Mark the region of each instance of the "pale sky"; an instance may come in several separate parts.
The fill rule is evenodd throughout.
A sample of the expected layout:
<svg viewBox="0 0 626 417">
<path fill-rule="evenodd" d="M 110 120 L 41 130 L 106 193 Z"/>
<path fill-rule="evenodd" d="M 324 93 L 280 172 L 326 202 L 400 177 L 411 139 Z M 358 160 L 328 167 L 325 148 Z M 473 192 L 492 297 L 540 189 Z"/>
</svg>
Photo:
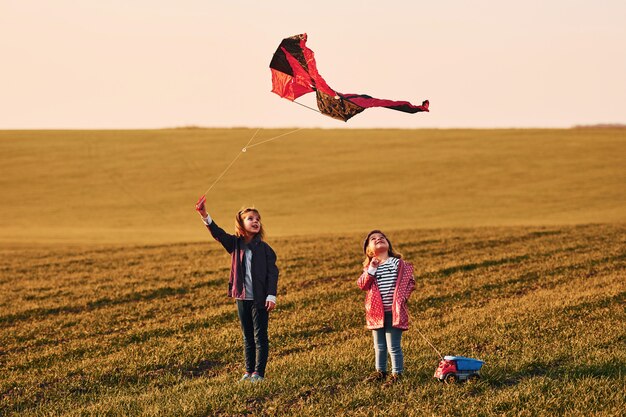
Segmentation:
<svg viewBox="0 0 626 417">
<path fill-rule="evenodd" d="M 568 127 L 579 124 L 626 123 L 626 0 L 495 0 L 385 1 L 343 0 L 325 1 L 149 0 L 0 0 L 0 129 L 77 128 L 81 129 L 156 128 L 194 125 L 208 127 L 440 128 L 483 127 Z M 282 38 L 307 32 L 309 46 L 315 53 L 319 72 L 334 90 L 344 93 L 364 93 L 379 98 L 410 101 L 416 105 L 429 98 L 432 112 L 412 115 L 386 109 L 369 109 L 345 123 L 321 115 L 272 94 L 269 61 Z M 299 99 L 303 104 L 314 106 L 314 98 L 310 94 Z"/>
</svg>

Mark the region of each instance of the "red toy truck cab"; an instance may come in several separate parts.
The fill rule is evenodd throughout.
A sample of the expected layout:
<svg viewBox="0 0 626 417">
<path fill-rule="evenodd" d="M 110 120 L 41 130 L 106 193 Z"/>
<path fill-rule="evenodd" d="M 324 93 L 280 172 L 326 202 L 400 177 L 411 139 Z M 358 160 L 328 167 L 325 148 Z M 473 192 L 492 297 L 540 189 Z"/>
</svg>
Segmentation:
<svg viewBox="0 0 626 417">
<path fill-rule="evenodd" d="M 485 362 L 481 360 L 459 356 L 445 356 L 439 363 L 434 375 L 437 379 L 448 384 L 469 380 L 470 381 L 480 379 L 480 370 Z"/>
</svg>

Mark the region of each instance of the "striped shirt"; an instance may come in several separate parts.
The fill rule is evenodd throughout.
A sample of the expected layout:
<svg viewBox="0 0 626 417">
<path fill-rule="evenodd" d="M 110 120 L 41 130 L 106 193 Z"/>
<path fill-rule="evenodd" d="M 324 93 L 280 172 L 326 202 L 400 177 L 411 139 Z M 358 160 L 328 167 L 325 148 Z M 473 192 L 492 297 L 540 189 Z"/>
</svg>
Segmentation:
<svg viewBox="0 0 626 417">
<path fill-rule="evenodd" d="M 377 285 L 381 295 L 384 308 L 385 311 L 391 311 L 392 308 L 393 296 L 395 289 L 397 280 L 399 260 L 398 258 L 391 257 L 383 263 L 378 266 L 375 275 Z"/>
</svg>

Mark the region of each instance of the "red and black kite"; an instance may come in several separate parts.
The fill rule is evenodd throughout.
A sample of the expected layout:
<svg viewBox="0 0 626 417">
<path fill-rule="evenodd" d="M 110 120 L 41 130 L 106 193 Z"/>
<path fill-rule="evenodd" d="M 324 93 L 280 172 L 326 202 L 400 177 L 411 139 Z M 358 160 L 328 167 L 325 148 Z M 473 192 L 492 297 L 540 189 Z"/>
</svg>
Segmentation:
<svg viewBox="0 0 626 417">
<path fill-rule="evenodd" d="M 422 105 L 417 106 L 405 101 L 395 101 L 375 98 L 362 94 L 343 94 L 331 89 L 317 70 L 313 51 L 306 46 L 307 37 L 306 33 L 283 39 L 273 56 L 270 65 L 272 76 L 272 91 L 282 97 L 292 101 L 305 94 L 315 91 L 320 112 L 334 118 L 346 121 L 367 108 L 374 107 L 383 107 L 408 113 L 429 112 L 429 100 L 422 101 Z"/>
</svg>

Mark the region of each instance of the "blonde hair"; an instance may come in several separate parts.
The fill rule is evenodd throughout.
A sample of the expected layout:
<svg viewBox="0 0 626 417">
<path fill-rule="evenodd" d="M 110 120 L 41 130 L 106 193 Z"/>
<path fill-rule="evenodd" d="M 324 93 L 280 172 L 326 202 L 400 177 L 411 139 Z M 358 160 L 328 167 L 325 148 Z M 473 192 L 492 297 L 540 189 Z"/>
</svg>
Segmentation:
<svg viewBox="0 0 626 417">
<path fill-rule="evenodd" d="M 365 258 L 362 265 L 366 268 L 368 267 L 374 255 L 371 251 L 369 247 L 369 239 L 372 234 L 377 233 L 381 234 L 387 242 L 389 247 L 388 252 L 388 256 L 400 259 L 402 258 L 402 254 L 394 250 L 390 241 L 384 233 L 379 230 L 372 230 L 367 236 L 364 241 L 364 248 Z"/>
<path fill-rule="evenodd" d="M 244 227 L 243 218 L 247 213 L 252 212 L 256 213 L 258 215 L 259 219 L 260 226 L 259 231 L 257 234 L 262 241 L 265 235 L 265 234 L 261 220 L 261 216 L 259 212 L 256 208 L 252 207 L 246 207 L 248 208 L 243 208 L 236 214 L 235 221 L 235 235 L 239 237 L 246 237 L 246 232 Z"/>
</svg>

